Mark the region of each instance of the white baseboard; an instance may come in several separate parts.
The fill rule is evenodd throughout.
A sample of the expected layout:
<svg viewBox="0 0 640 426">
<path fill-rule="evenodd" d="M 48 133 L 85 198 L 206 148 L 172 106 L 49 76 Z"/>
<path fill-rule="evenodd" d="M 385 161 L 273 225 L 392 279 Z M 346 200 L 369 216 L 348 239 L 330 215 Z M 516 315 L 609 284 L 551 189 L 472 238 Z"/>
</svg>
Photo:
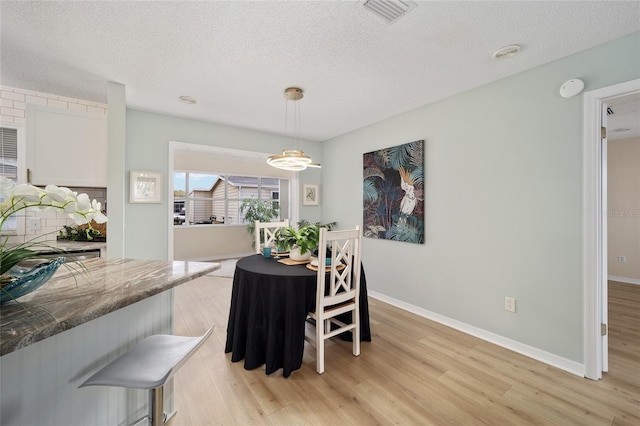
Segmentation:
<svg viewBox="0 0 640 426">
<path fill-rule="evenodd" d="M 609 275 L 607 280 L 613 281 L 631 284 L 640 285 L 640 279 L 637 279 L 624 277 Z"/>
<path fill-rule="evenodd" d="M 442 324 L 489 342 L 561 369 L 584 378 L 584 364 L 564 358 L 548 352 L 513 340 L 479 328 L 421 308 L 387 296 L 375 291 L 368 290 L 368 295 L 374 298 L 415 314 Z"/>
</svg>

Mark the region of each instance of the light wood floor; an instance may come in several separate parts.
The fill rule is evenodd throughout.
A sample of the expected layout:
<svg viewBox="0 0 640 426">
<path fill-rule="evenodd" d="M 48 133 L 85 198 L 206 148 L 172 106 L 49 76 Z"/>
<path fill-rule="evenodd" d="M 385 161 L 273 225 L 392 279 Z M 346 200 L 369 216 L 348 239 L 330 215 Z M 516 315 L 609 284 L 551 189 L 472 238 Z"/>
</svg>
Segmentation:
<svg viewBox="0 0 640 426">
<path fill-rule="evenodd" d="M 477 425 L 640 425 L 640 286 L 612 283 L 610 287 L 610 371 L 601 382 L 584 379 L 370 298 L 370 312 L 373 342 L 362 344 L 362 353 L 358 358 L 351 355 L 349 343 L 338 341 L 326 347 L 326 372 L 319 376 L 315 371 L 315 355 L 312 348 L 306 347 L 303 367 L 285 380 L 280 370 L 267 377 L 263 368 L 250 371 L 244 370 L 242 362 L 232 364 L 224 350 L 231 286 L 231 278 L 204 277 L 178 287 L 175 292 L 176 316 L 176 334 L 198 335 L 213 323 L 217 324 L 214 334 L 177 374 L 175 384 L 177 415 L 170 421 L 169 426 L 185 426 L 269 424 L 365 425 L 384 424 L 415 425 Z"/>
</svg>

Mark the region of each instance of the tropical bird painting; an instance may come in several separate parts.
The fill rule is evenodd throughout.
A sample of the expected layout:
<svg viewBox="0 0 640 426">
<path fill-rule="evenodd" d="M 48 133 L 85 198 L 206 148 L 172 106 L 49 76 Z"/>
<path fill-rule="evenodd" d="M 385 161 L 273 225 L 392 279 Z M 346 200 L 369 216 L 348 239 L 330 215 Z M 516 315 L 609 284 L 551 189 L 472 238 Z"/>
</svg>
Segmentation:
<svg viewBox="0 0 640 426">
<path fill-rule="evenodd" d="M 424 141 L 420 140 L 363 154 L 363 204 L 364 235 L 371 238 L 388 239 L 423 244 L 424 240 Z"/>
<path fill-rule="evenodd" d="M 401 165 L 399 168 L 399 172 L 401 179 L 401 187 L 405 194 L 400 203 L 400 212 L 405 215 L 411 215 L 415 208 L 417 203 L 417 199 L 415 195 L 415 191 L 414 182 L 409 173 Z"/>
</svg>

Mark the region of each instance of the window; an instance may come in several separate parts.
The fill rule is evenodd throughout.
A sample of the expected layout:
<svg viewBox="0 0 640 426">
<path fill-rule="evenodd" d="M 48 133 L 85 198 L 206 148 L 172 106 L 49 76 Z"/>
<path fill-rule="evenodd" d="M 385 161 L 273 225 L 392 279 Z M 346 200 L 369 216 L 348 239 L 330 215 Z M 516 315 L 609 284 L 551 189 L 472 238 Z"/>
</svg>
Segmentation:
<svg viewBox="0 0 640 426">
<path fill-rule="evenodd" d="M 20 145 L 21 135 L 21 129 L 5 127 L 0 127 L 0 175 L 19 183 L 20 172 L 24 165 L 22 164 L 23 160 L 19 154 L 24 149 Z M 24 216 L 13 215 L 2 225 L 2 234 L 15 235 L 24 235 Z M 0 202 L 3 201 L 0 197 Z"/>
<path fill-rule="evenodd" d="M 241 211 L 242 202 L 248 199 L 263 200 L 272 204 L 279 211 L 279 217 L 273 219 L 278 221 L 280 217 L 289 217 L 288 206 L 283 205 L 282 200 L 281 193 L 288 192 L 289 180 L 276 178 L 212 174 L 178 171 L 174 175 L 174 212 L 173 221 L 174 225 L 191 225 L 212 224 L 239 225 L 247 223 Z"/>
</svg>

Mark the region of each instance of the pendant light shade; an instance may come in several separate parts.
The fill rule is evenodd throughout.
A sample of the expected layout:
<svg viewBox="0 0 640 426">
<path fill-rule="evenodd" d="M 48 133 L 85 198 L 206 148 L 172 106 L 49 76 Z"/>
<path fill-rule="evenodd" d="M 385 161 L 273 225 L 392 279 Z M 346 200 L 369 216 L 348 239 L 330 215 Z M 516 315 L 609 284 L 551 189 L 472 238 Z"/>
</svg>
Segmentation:
<svg viewBox="0 0 640 426">
<path fill-rule="evenodd" d="M 302 151 L 298 150 L 290 150 L 284 149 L 280 155 L 272 155 L 268 158 L 267 163 L 274 167 L 286 170 L 295 171 L 299 171 L 304 170 L 308 167 L 312 167 L 321 168 L 320 164 L 312 162 L 312 159 Z"/>
<path fill-rule="evenodd" d="M 294 137 L 298 145 L 297 149 L 283 149 L 281 154 L 272 155 L 268 157 L 267 162 L 270 165 L 277 168 L 290 171 L 300 171 L 304 170 L 308 167 L 322 167 L 317 163 L 313 163 L 312 159 L 300 149 L 300 139 L 298 134 L 300 123 L 300 111 L 298 102 L 303 96 L 303 91 L 295 87 L 291 87 L 284 90 L 285 104 L 285 132 L 287 126 L 288 112 L 287 103 L 291 101 L 295 102 L 293 118 L 293 131 Z"/>
</svg>

